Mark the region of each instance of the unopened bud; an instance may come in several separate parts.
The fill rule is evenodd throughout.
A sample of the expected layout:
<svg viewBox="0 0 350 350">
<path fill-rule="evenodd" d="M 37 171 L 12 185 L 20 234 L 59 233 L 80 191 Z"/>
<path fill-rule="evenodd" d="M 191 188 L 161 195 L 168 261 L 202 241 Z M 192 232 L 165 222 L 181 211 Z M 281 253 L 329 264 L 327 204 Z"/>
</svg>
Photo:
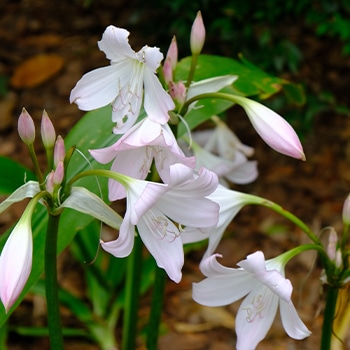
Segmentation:
<svg viewBox="0 0 350 350">
<path fill-rule="evenodd" d="M 19 135 L 22 140 L 26 145 L 30 145 L 34 143 L 35 137 L 35 128 L 34 121 L 26 110 L 27 109 L 23 108 L 18 120 L 18 131 Z"/>
<path fill-rule="evenodd" d="M 182 81 L 180 81 L 176 83 L 172 82 L 170 82 L 169 87 L 169 91 L 170 95 L 174 101 L 177 107 L 181 107 L 184 103 L 186 99 L 186 88 Z"/>
<path fill-rule="evenodd" d="M 328 240 L 328 244 L 326 250 L 327 250 L 327 254 L 329 258 L 331 261 L 335 261 L 336 257 L 337 246 L 338 238 L 336 231 L 332 228 L 331 227 Z"/>
<path fill-rule="evenodd" d="M 178 50 L 176 38 L 174 35 L 173 37 L 170 45 L 166 56 L 166 60 L 169 60 L 171 63 L 172 70 L 175 70 L 177 64 L 178 58 Z"/>
<path fill-rule="evenodd" d="M 46 190 L 51 194 L 53 193 L 54 189 L 54 172 L 53 170 L 47 175 L 46 182 Z"/>
<path fill-rule="evenodd" d="M 192 26 L 190 37 L 190 43 L 191 51 L 193 55 L 199 55 L 204 45 L 205 37 L 205 29 L 201 13 L 199 10 Z"/>
<path fill-rule="evenodd" d="M 54 150 L 54 165 L 56 168 L 59 162 L 63 162 L 65 157 L 65 149 L 64 142 L 63 138 L 59 135 L 56 140 Z"/>
<path fill-rule="evenodd" d="M 344 224 L 346 225 L 350 225 L 350 193 L 345 200 L 344 202 L 342 214 L 342 219 Z"/>
<path fill-rule="evenodd" d="M 52 149 L 54 146 L 56 139 L 56 133 L 53 125 L 48 115 L 45 110 L 43 112 L 41 124 L 41 135 L 44 146 L 47 149 Z"/>
<path fill-rule="evenodd" d="M 173 80 L 173 72 L 172 68 L 171 61 L 170 59 L 166 59 L 163 66 L 163 73 L 165 82 L 168 86 Z"/>
<path fill-rule="evenodd" d="M 60 161 L 57 166 L 54 172 L 53 178 L 53 182 L 55 186 L 60 185 L 62 182 L 64 178 L 64 166 L 63 161 Z"/>
</svg>

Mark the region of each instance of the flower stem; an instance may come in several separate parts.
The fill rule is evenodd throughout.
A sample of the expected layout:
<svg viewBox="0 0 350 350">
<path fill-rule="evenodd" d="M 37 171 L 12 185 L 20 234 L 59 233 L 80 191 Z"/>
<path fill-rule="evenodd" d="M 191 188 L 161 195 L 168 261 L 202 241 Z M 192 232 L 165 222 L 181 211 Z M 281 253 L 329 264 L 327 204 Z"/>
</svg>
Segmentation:
<svg viewBox="0 0 350 350">
<path fill-rule="evenodd" d="M 322 330 L 321 345 L 320 350 L 331 350 L 331 341 L 333 329 L 333 322 L 335 314 L 337 298 L 339 290 L 337 287 L 328 286 L 328 288 L 324 313 L 324 317 Z"/>
<path fill-rule="evenodd" d="M 45 190 L 44 178 L 43 177 L 38 161 L 34 148 L 33 144 L 28 144 L 30 145 L 27 145 L 34 168 L 35 173 L 38 180 L 39 184 L 41 190 Z"/>
<path fill-rule="evenodd" d="M 166 274 L 165 270 L 156 266 L 155 273 L 155 279 L 153 288 L 153 292 L 151 308 L 149 319 L 147 337 L 147 350 L 157 350 L 158 337 L 159 333 L 159 328 L 161 320 L 163 301 L 164 297 L 164 293 L 166 282 Z"/>
<path fill-rule="evenodd" d="M 125 291 L 125 304 L 123 324 L 122 347 L 123 350 L 134 350 L 137 330 L 137 318 L 139 299 L 139 293 L 141 276 L 142 256 L 142 242 L 139 236 L 136 236 L 135 239 L 133 251 L 128 258 Z"/>
<path fill-rule="evenodd" d="M 58 288 L 57 277 L 57 243 L 58 229 L 60 216 L 49 214 L 45 247 L 45 277 L 46 295 L 47 305 L 48 323 L 50 343 L 52 350 L 63 350 L 64 346 L 63 345 L 62 329 L 59 308 Z"/>
<path fill-rule="evenodd" d="M 191 64 L 189 74 L 186 82 L 186 86 L 188 89 L 193 79 L 196 66 L 197 65 L 198 55 L 192 55 Z"/>
</svg>

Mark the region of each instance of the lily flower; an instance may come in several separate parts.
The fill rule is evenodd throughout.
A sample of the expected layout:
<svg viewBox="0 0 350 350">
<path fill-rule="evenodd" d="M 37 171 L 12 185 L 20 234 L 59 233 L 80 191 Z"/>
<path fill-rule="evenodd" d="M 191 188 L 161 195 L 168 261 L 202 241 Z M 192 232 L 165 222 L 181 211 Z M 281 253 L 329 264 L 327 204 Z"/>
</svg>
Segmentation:
<svg viewBox="0 0 350 350">
<path fill-rule="evenodd" d="M 182 225 L 205 228 L 217 225 L 219 206 L 206 197 L 217 187 L 217 178 L 215 174 L 205 169 L 199 170 L 198 175 L 194 175 L 192 169 L 182 164 L 175 164 L 170 166 L 170 179 L 169 184 L 154 183 L 130 178 L 126 184 L 127 200 L 127 206 L 125 215 L 119 231 L 119 237 L 115 240 L 106 242 L 101 241 L 102 248 L 116 257 L 124 257 L 130 254 L 133 247 L 135 232 L 135 226 L 137 226 L 140 237 L 147 248 L 155 259 L 158 266 L 165 269 L 169 277 L 177 283 L 181 280 L 181 271 L 184 261 L 184 257 L 182 237 Z"/>
<path fill-rule="evenodd" d="M 100 50 L 104 52 L 112 65 L 94 70 L 84 75 L 78 82 L 71 92 L 70 103 L 75 102 L 81 110 L 88 111 L 112 104 L 112 120 L 117 123 L 114 132 L 120 134 L 126 132 L 135 122 L 139 115 L 142 102 L 144 99 L 144 108 L 149 118 L 162 124 L 166 123 L 169 118 L 168 112 L 175 107 L 171 98 L 163 88 L 155 74 L 164 55 L 155 47 L 144 46 L 140 51 L 136 52 L 130 47 L 128 40 L 129 32 L 124 29 L 113 26 L 108 26 L 98 44 Z"/>
<path fill-rule="evenodd" d="M 265 261 L 263 252 L 259 251 L 248 256 L 237 264 L 240 268 L 227 268 L 218 263 L 216 258 L 221 256 L 217 254 L 209 257 L 201 262 L 201 270 L 207 278 L 200 282 L 193 285 L 193 297 L 196 302 L 209 306 L 221 306 L 230 304 L 246 296 L 239 309 L 236 318 L 237 350 L 248 350 L 255 349 L 258 344 L 266 335 L 272 324 L 279 306 L 282 323 L 285 330 L 289 336 L 295 339 L 303 339 L 311 334 L 298 315 L 291 299 L 292 289 L 292 284 L 284 275 L 285 260 L 281 256 Z"/>
<path fill-rule="evenodd" d="M 195 161 L 194 157 L 186 157 L 178 145 L 176 140 L 168 124 L 162 125 L 146 117 L 126 132 L 114 145 L 101 149 L 90 150 L 90 154 L 99 162 L 103 164 L 107 164 L 113 160 L 111 170 L 134 178 L 144 180 L 148 174 L 154 158 L 157 170 L 163 181 L 167 183 L 169 179 L 169 166 L 176 163 L 181 163 L 193 168 L 195 167 Z M 125 188 L 119 183 L 111 179 L 109 181 L 109 199 L 112 201 L 126 197 Z"/>
<path fill-rule="evenodd" d="M 219 184 L 215 190 L 207 198 L 219 205 L 219 220 L 216 226 L 208 229 L 203 229 L 190 227 L 186 227 L 182 236 L 183 238 L 183 243 L 191 243 L 207 239 L 209 238 L 208 247 L 203 257 L 205 259 L 214 253 L 226 229 L 236 215 L 245 205 L 252 204 L 260 204 L 267 200 L 253 195 L 247 194 L 229 189 L 220 184 Z"/>
</svg>

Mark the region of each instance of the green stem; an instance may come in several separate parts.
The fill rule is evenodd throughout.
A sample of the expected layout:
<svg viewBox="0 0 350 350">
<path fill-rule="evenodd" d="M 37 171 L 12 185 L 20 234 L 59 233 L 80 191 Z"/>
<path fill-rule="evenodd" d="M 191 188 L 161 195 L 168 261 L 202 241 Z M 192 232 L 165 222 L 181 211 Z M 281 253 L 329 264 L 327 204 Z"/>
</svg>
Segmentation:
<svg viewBox="0 0 350 350">
<path fill-rule="evenodd" d="M 165 270 L 156 266 L 155 275 L 155 279 L 153 288 L 153 292 L 151 308 L 149 319 L 147 337 L 147 350 L 157 350 L 157 346 L 159 333 L 159 328 L 161 321 L 162 309 L 164 296 L 164 292 L 166 283 L 166 274 Z"/>
<path fill-rule="evenodd" d="M 186 82 L 186 86 L 188 89 L 193 79 L 196 66 L 197 65 L 198 55 L 192 55 L 191 65 L 188 77 Z"/>
<path fill-rule="evenodd" d="M 137 319 L 139 299 L 139 293 L 141 276 L 142 256 L 142 241 L 138 235 L 135 239 L 133 250 L 128 258 L 125 291 L 125 304 L 123 324 L 122 349 L 125 350 L 135 350 L 135 345 L 137 330 Z"/>
<path fill-rule="evenodd" d="M 331 343 L 333 328 L 333 322 L 335 314 L 336 308 L 337 298 L 339 289 L 328 285 L 328 288 L 326 302 L 324 313 L 323 325 L 322 330 L 321 345 L 320 350 L 331 350 Z"/>
<path fill-rule="evenodd" d="M 34 145 L 32 144 L 28 145 L 27 145 L 30 155 L 34 168 L 35 173 L 37 177 L 39 184 L 41 190 L 45 190 L 45 188 L 44 179 L 41 171 L 40 168 L 36 154 L 34 149 Z"/>
<path fill-rule="evenodd" d="M 46 295 L 47 305 L 48 323 L 50 343 L 52 350 L 63 350 L 64 346 L 63 345 L 62 329 L 59 308 L 57 273 L 57 245 L 58 229 L 60 216 L 49 214 L 45 247 L 45 277 Z"/>
</svg>

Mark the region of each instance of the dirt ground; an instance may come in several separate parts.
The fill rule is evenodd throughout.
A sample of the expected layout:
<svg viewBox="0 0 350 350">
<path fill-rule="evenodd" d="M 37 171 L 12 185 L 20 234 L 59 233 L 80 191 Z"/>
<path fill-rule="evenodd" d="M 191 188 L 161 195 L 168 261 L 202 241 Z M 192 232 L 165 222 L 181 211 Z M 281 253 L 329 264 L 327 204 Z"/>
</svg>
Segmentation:
<svg viewBox="0 0 350 350">
<path fill-rule="evenodd" d="M 83 8 L 82 2 L 30 0 L 0 1 L 0 73 L 9 77 L 11 82 L 8 93 L 0 102 L 0 155 L 12 157 L 30 167 L 28 156 L 17 135 L 17 119 L 23 106 L 28 110 L 38 125 L 44 107 L 50 116 L 57 129 L 64 136 L 83 113 L 69 103 L 69 92 L 85 71 L 108 64 L 103 53 L 97 49 L 97 43 L 107 25 L 112 24 L 129 29 L 133 26 L 133 2 L 119 1 L 113 4 L 107 1 L 93 1 L 91 7 Z M 328 111 L 320 113 L 315 117 L 313 129 L 302 139 L 307 160 L 303 162 L 285 157 L 268 148 L 256 134 L 240 110 L 232 110 L 233 129 L 244 142 L 256 148 L 255 158 L 259 164 L 259 179 L 251 184 L 234 188 L 274 200 L 298 216 L 318 232 L 325 226 L 332 226 L 340 233 L 342 229 L 341 212 L 344 199 L 350 191 L 350 122 L 347 116 Z M 197 305 L 191 298 L 191 283 L 203 279 L 197 267 L 203 252 L 194 252 L 186 258 L 183 281 L 178 285 L 168 281 L 166 292 L 163 321 L 167 331 L 160 337 L 159 350 L 228 350 L 235 349 L 234 316 L 240 303 L 223 308 L 210 309 Z M 267 209 L 255 207 L 246 207 L 239 214 L 217 250 L 224 255 L 223 264 L 234 267 L 235 263 L 256 250 L 263 250 L 266 257 L 271 257 L 308 240 L 300 231 Z M 323 297 L 319 282 L 320 270 L 314 256 L 305 253 L 295 259 L 288 265 L 287 276 L 294 283 L 293 299 L 301 317 L 313 333 L 306 341 L 296 342 L 286 336 L 278 318 L 264 341 L 259 345 L 259 349 L 318 349 L 323 312 Z M 292 37 L 301 49 L 304 56 L 300 71 L 293 79 L 300 79 L 315 92 L 326 90 L 331 91 L 339 102 L 350 108 L 348 97 L 348 86 L 350 82 L 349 57 L 342 56 L 340 43 L 322 40 L 310 34 L 306 35 L 296 27 L 292 32 Z M 42 53 L 58 55 L 63 66 L 55 74 L 38 85 L 29 87 L 19 86 L 12 80 L 19 65 L 34 56 Z M 49 349 L 47 340 L 30 341 L 31 346 L 18 336 L 11 336 L 10 349 Z M 97 349 L 96 346 L 75 339 L 67 341 L 67 349 Z M 149 39 L 137 31 L 131 33 L 130 41 L 136 45 L 147 43 Z M 0 218 L 0 224 L 6 226 L 18 212 Z M 140 313 L 145 314 L 148 309 L 148 300 L 145 296 Z"/>
</svg>

